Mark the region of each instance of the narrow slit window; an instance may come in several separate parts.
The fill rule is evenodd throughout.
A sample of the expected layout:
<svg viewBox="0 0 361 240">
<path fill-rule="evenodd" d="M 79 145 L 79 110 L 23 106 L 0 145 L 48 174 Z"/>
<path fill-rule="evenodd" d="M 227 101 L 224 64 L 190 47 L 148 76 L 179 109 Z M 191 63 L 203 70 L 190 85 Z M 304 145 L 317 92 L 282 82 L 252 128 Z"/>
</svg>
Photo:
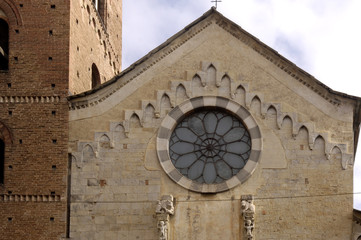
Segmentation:
<svg viewBox="0 0 361 240">
<path fill-rule="evenodd" d="M 4 184 L 4 172 L 5 156 L 5 145 L 4 141 L 0 139 L 0 184 Z"/>
<path fill-rule="evenodd" d="M 101 81 L 100 83 L 100 75 L 97 67 L 93 62 L 92 67 L 92 88 L 94 88 L 100 85 Z"/>
<path fill-rule="evenodd" d="M 105 28 L 107 24 L 106 18 L 107 14 L 106 13 L 106 1 L 104 0 L 92 0 L 92 2 L 94 5 L 99 14 L 99 17 L 100 15 L 102 21 L 103 21 Z"/>
</svg>

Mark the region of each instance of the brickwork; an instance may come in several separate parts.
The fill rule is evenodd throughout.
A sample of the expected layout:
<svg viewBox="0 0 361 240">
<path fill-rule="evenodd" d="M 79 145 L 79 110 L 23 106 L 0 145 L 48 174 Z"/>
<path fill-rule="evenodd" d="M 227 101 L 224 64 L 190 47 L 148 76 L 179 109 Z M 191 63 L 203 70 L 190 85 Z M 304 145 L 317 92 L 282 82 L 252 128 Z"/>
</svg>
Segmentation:
<svg viewBox="0 0 361 240">
<path fill-rule="evenodd" d="M 93 62 L 97 64 L 102 77 L 102 82 L 112 77 L 114 73 L 120 70 L 120 62 L 116 61 L 115 53 L 106 31 L 102 26 L 93 7 L 88 15 L 86 8 L 82 9 L 81 2 L 92 7 L 91 1 L 68 1 L 58 0 L 46 1 L 38 0 L 26 1 L 4 0 L 0 2 L 0 17 L 9 24 L 9 70 L 0 70 L 0 137 L 5 143 L 4 176 L 4 184 L 0 185 L 0 239 L 57 239 L 67 236 L 68 133 L 68 103 L 66 98 L 70 92 L 78 92 L 90 89 L 91 75 L 88 70 Z M 83 53 L 83 59 L 74 57 L 77 51 L 76 45 L 82 47 L 78 50 Z M 78 87 L 73 81 L 86 82 L 85 87 Z M 71 77 L 79 69 L 82 79 Z M 84 15 L 79 17 L 79 24 L 75 23 L 79 13 Z M 84 64 L 84 70 L 77 67 Z M 106 42 L 107 48 L 103 46 L 102 41 Z M 121 40 L 121 27 L 118 34 Z M 87 21 L 94 19 L 96 26 L 92 25 L 94 21 Z M 115 63 L 108 58 L 109 54 Z M 90 64 L 83 62 L 85 58 Z M 97 36 L 100 29 L 100 38 Z"/>
<path fill-rule="evenodd" d="M 0 71 L 0 121 L 11 131 L 12 143 L 6 143 L 5 152 L 4 184 L 0 188 L 0 199 L 1 232 L 0 239 L 34 239 L 57 239 L 61 236 L 65 236 L 66 224 L 66 181 L 63 177 L 67 175 L 67 143 L 68 115 L 66 98 L 68 91 L 68 48 L 59 48 L 59 46 L 69 46 L 69 3 L 59 0 L 50 2 L 38 1 L 1 1 L 0 8 L 8 15 L 9 25 L 9 71 Z M 59 201 L 51 201 L 37 202 L 20 200 L 20 195 L 30 195 L 36 198 L 53 194 L 58 195 Z"/>
<path fill-rule="evenodd" d="M 110 34 L 109 35 L 110 41 L 112 42 L 115 54 L 115 59 L 116 59 L 115 63 L 119 62 L 118 72 L 121 68 L 121 64 L 122 42 L 122 1 L 120 0 L 113 0 L 111 1 L 107 0 L 107 7 L 106 5 L 107 13 L 107 30 Z"/>
<path fill-rule="evenodd" d="M 105 26 L 103 19 L 97 10 L 91 0 L 84 0 L 82 1 L 71 1 L 70 30 L 70 56 L 69 89 L 71 94 L 79 93 L 91 89 L 92 64 L 95 64 L 99 70 L 101 83 L 111 79 L 115 74 L 120 72 L 121 66 L 121 22 L 121 1 L 105 1 L 104 4 L 106 13 L 104 17 L 108 22 Z"/>
</svg>

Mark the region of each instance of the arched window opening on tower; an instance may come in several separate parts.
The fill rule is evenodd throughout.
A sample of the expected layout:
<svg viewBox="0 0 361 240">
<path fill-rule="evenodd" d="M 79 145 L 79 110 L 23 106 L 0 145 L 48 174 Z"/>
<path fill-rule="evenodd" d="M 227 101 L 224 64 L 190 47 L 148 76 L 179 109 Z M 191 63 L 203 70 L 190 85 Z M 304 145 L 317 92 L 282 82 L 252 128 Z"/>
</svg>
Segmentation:
<svg viewBox="0 0 361 240">
<path fill-rule="evenodd" d="M 9 56 L 8 57 L 9 51 L 9 28 L 8 24 L 5 20 L 0 18 L 0 70 L 8 70 L 8 66 Z"/>
<path fill-rule="evenodd" d="M 106 1 L 104 0 L 98 0 L 98 11 L 101 18 L 103 22 L 105 27 L 107 26 L 106 11 Z"/>
<path fill-rule="evenodd" d="M 4 172 L 5 156 L 5 145 L 4 141 L 0 139 L 0 184 L 4 184 Z"/>
<path fill-rule="evenodd" d="M 107 25 L 106 22 L 107 22 L 106 19 L 106 1 L 104 0 L 92 0 L 92 2 L 94 5 L 100 16 L 102 21 L 103 21 L 105 27 Z"/>
<path fill-rule="evenodd" d="M 99 2 L 98 0 L 92 0 L 92 2 L 97 10 L 99 9 L 99 4 L 98 6 Z"/>
<path fill-rule="evenodd" d="M 101 84 L 100 79 L 100 75 L 97 67 L 93 62 L 92 67 L 92 88 L 94 88 L 100 85 Z"/>
</svg>

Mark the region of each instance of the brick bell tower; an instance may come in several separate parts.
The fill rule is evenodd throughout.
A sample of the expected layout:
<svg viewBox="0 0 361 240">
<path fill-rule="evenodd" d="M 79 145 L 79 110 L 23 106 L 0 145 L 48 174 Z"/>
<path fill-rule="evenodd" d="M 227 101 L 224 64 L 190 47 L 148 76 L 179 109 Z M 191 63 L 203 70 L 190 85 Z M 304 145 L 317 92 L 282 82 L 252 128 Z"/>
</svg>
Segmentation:
<svg viewBox="0 0 361 240">
<path fill-rule="evenodd" d="M 81 0 L 73 1 L 53 0 L 49 1 L 37 0 L 28 1 L 10 0 L 0 0 L 0 233 L 0 239 L 65 239 L 69 237 L 69 202 L 68 191 L 70 182 L 68 152 L 68 96 L 74 94 L 89 90 L 110 79 L 121 70 L 122 28 L 122 0 Z"/>
</svg>

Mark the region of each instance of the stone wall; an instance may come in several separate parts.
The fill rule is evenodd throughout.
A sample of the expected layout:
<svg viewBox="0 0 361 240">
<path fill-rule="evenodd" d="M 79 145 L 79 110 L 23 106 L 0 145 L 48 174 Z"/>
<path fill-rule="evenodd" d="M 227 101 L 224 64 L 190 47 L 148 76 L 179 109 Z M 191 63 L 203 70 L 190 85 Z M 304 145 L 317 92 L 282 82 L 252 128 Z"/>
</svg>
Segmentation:
<svg viewBox="0 0 361 240">
<path fill-rule="evenodd" d="M 254 39 L 245 34 L 228 28 L 228 22 L 219 17 L 209 17 L 182 32 L 154 51 L 151 57 L 143 59 L 135 69 L 118 77 L 118 80 L 92 94 L 71 99 L 70 124 L 70 147 L 72 155 L 71 206 L 70 236 L 79 239 L 160 239 L 156 211 L 157 201 L 169 194 L 174 197 L 174 215 L 169 216 L 169 239 L 244 239 L 244 226 L 242 222 L 241 203 L 242 196 L 253 195 L 255 208 L 254 239 L 350 239 L 352 234 L 352 220 L 353 100 L 333 95 L 326 89 L 320 89 L 318 84 L 311 77 L 283 60 L 278 59 L 264 46 L 253 44 Z M 168 113 L 190 99 L 218 104 L 205 98 L 220 96 L 227 102 L 241 106 L 249 111 L 259 128 L 262 136 L 263 146 L 258 164 L 248 179 L 234 187 L 218 193 L 199 193 L 180 180 L 171 179 L 166 166 L 159 164 L 164 160 L 158 150 L 157 137 L 160 128 L 172 121 Z"/>
</svg>

